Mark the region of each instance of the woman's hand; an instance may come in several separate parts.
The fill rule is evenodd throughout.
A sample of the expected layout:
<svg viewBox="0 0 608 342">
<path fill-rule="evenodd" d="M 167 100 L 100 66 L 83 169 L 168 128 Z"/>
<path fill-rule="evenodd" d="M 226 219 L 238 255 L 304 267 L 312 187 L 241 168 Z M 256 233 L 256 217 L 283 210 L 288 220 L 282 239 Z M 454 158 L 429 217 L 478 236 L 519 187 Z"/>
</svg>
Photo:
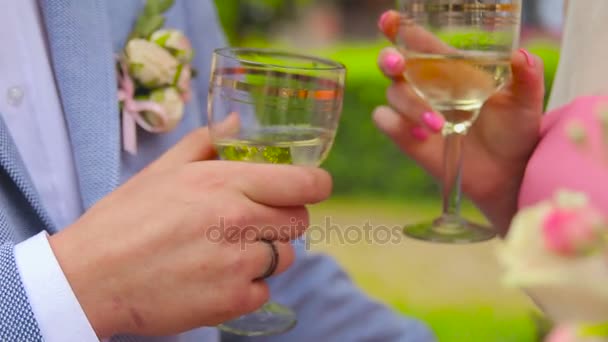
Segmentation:
<svg viewBox="0 0 608 342">
<path fill-rule="evenodd" d="M 505 233 L 517 208 L 518 193 L 526 165 L 539 139 L 539 133 L 543 107 L 544 91 L 543 62 L 523 49 L 513 54 L 512 61 L 513 80 L 509 85 L 489 99 L 482 109 L 480 117 L 470 130 L 465 142 L 463 178 L 462 182 L 463 190 L 474 202 L 501 232 Z M 383 106 L 376 109 L 373 115 L 376 125 L 396 143 L 404 152 L 415 160 L 433 176 L 439 179 L 443 172 L 443 137 L 439 134 L 445 121 L 440 114 L 434 113 L 427 103 L 415 94 L 401 75 L 407 67 L 407 62 L 395 48 L 387 48 L 380 53 L 379 62 L 381 70 L 394 81 L 386 93 L 390 107 Z M 379 26 L 383 33 L 392 41 L 396 38 L 399 21 L 399 12 L 389 11 L 381 17 Z"/>
</svg>

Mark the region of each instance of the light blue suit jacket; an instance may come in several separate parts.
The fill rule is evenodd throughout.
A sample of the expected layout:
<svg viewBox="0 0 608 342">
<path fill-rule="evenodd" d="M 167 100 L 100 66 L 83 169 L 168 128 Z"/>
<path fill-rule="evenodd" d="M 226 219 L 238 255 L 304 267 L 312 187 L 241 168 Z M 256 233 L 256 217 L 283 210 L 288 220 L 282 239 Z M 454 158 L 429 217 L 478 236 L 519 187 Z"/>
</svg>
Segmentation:
<svg viewBox="0 0 608 342">
<path fill-rule="evenodd" d="M 204 125 L 211 50 L 225 45 L 212 0 L 179 0 L 168 14 L 167 26 L 183 30 L 191 38 L 197 53 L 194 63 L 199 72 L 194 87 L 195 96 L 188 106 L 184 120 L 175 131 L 164 135 L 150 135 L 140 132 L 139 151 L 137 157 L 121 153 L 119 117 L 113 56 L 115 52 L 120 51 L 143 4 L 143 0 L 40 0 L 48 36 L 54 70 L 70 135 L 84 208 L 88 208 L 160 155 L 192 129 Z M 294 265 L 288 272 L 270 281 L 273 298 L 297 310 L 299 325 L 286 335 L 256 339 L 262 341 L 400 341 L 425 342 L 435 340 L 427 328 L 419 322 L 400 317 L 386 308 L 370 300 L 355 287 L 336 263 L 327 257 L 309 255 L 298 245 L 298 256 Z M 52 234 L 62 229 L 53 225 L 32 184 L 4 123 L 0 119 L 0 341 L 43 341 L 38 326 L 29 304 L 15 264 L 14 245 L 44 230 Z M 139 341 L 144 339 L 134 337 L 117 337 L 112 341 Z M 247 339 L 231 336 L 223 336 L 222 341 L 238 341 Z M 166 338 L 169 342 L 178 338 Z"/>
</svg>

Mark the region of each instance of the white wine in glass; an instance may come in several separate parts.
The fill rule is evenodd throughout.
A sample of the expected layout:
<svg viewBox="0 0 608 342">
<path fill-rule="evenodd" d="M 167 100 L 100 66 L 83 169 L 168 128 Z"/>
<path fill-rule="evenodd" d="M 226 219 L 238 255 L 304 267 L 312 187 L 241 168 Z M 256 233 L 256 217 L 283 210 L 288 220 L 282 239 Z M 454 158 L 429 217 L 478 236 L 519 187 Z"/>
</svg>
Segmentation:
<svg viewBox="0 0 608 342">
<path fill-rule="evenodd" d="M 497 236 L 495 229 L 470 222 L 460 215 L 463 144 L 467 133 L 478 117 L 485 102 L 509 82 L 511 75 L 511 54 L 518 45 L 521 13 L 521 0 L 400 0 L 401 21 L 399 26 L 396 43 L 406 60 L 405 78 L 417 94 L 422 98 L 436 111 L 442 114 L 446 120 L 442 133 L 444 137 L 444 168 L 442 178 L 442 191 L 443 207 L 442 214 L 433 221 L 405 226 L 404 233 L 412 238 L 439 243 L 469 243 L 485 241 Z"/>
<path fill-rule="evenodd" d="M 511 72 L 510 54 L 477 52 L 457 54 L 423 54 L 406 52 L 407 60 L 407 67 L 404 75 L 417 94 L 429 103 L 436 110 L 443 113 L 447 122 L 446 129 L 452 129 L 456 132 L 463 132 L 476 120 L 476 115 L 487 99 L 499 90 L 510 80 Z"/>
<path fill-rule="evenodd" d="M 307 166 L 319 166 L 328 155 L 334 138 L 334 132 L 321 128 L 301 126 L 272 126 L 250 131 L 241 132 L 238 136 L 216 140 L 214 144 L 221 159 L 225 160 L 280 164 L 302 165 Z"/>
<path fill-rule="evenodd" d="M 495 53 L 488 53 L 479 52 L 475 53 L 454 55 L 407 53 L 408 62 L 405 76 L 418 93 L 434 107 L 441 110 L 457 108 L 463 110 L 470 110 L 478 108 L 492 95 L 507 83 L 511 74 L 510 55 Z"/>
<path fill-rule="evenodd" d="M 328 155 L 334 140 L 341 112 L 346 70 L 342 64 L 321 58 L 265 49 L 223 48 L 214 52 L 208 104 L 208 120 L 213 143 L 221 159 L 230 161 L 311 166 L 319 166 Z M 223 331 L 242 336 L 260 336 L 278 334 L 290 330 L 297 322 L 296 314 L 286 306 L 273 302 L 268 302 L 261 309 L 220 325 Z"/>
</svg>

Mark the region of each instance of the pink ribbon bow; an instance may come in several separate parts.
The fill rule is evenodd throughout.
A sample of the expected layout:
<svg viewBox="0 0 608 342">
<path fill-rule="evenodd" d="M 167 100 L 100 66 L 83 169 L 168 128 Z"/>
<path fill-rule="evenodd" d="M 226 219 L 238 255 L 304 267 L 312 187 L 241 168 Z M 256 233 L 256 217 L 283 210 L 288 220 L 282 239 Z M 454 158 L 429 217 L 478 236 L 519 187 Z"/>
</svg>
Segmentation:
<svg viewBox="0 0 608 342">
<path fill-rule="evenodd" d="M 168 129 L 169 119 L 168 115 L 164 107 L 153 101 L 139 101 L 134 98 L 135 88 L 133 80 L 129 74 L 126 62 L 122 59 L 118 57 L 118 61 L 121 68 L 121 72 L 118 77 L 119 84 L 118 99 L 123 104 L 122 117 L 122 129 L 123 149 L 133 155 L 137 155 L 137 125 L 148 132 L 155 133 L 160 133 L 164 132 Z M 161 124 L 157 126 L 150 125 L 142 116 L 142 112 L 147 112 L 157 116 L 160 120 Z"/>
</svg>

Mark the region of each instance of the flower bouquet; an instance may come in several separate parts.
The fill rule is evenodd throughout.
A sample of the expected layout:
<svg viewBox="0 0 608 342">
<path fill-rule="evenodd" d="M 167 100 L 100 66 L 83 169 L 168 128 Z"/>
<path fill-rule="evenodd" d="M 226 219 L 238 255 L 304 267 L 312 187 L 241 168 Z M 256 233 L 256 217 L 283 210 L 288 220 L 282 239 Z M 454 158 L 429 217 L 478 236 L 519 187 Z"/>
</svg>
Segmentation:
<svg viewBox="0 0 608 342">
<path fill-rule="evenodd" d="M 608 113 L 605 99 L 592 97 L 581 99 L 547 116 L 543 125 L 542 141 L 530 162 L 520 195 L 520 211 L 513 220 L 509 234 L 499 252 L 499 258 L 505 268 L 504 284 L 524 289 L 555 324 L 556 328 L 547 338 L 548 342 L 608 341 Z"/>
<path fill-rule="evenodd" d="M 165 22 L 164 13 L 174 5 L 174 0 L 147 0 L 143 10 L 140 14 L 123 51 L 117 58 L 119 89 L 118 96 L 122 110 L 123 128 L 123 143 L 125 151 L 135 154 L 137 150 L 137 126 L 146 131 L 153 133 L 163 133 L 171 131 L 180 123 L 185 111 L 185 105 L 191 98 L 191 81 L 195 74 L 191 64 L 194 53 L 190 40 L 179 30 L 162 28 Z"/>
</svg>

